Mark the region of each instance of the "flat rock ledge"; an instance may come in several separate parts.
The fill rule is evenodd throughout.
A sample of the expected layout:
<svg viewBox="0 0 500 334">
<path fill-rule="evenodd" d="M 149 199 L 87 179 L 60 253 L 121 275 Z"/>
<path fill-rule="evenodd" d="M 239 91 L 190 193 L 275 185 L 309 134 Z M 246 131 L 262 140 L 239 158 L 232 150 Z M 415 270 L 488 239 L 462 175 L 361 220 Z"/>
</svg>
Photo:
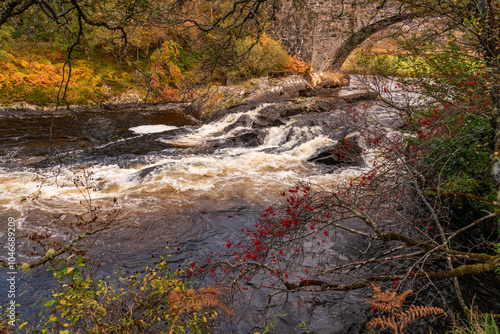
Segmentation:
<svg viewBox="0 0 500 334">
<path fill-rule="evenodd" d="M 239 85 L 233 86 L 214 87 L 202 97 L 187 107 L 186 112 L 204 123 L 208 123 L 221 118 L 228 114 L 243 112 L 268 104 L 279 104 L 287 102 L 293 102 L 285 104 L 292 114 L 296 114 L 311 110 L 311 105 L 317 98 L 319 104 L 324 104 L 322 96 L 326 94 L 334 105 L 344 105 L 361 101 L 377 100 L 378 94 L 371 92 L 364 92 L 338 96 L 339 87 L 335 85 L 330 88 L 319 84 L 315 87 L 303 76 L 296 74 L 286 76 L 281 73 L 274 73 L 268 77 L 252 79 Z M 349 83 L 343 80 L 342 85 Z M 304 106 L 298 107 L 304 102 Z"/>
</svg>

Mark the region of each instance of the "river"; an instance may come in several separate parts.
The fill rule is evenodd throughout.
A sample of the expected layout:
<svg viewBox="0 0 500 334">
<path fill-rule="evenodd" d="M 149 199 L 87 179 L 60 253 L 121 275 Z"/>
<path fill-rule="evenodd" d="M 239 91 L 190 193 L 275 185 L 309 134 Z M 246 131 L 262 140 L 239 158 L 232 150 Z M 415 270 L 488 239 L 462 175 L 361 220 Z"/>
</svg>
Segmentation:
<svg viewBox="0 0 500 334">
<path fill-rule="evenodd" d="M 171 262 L 174 267 L 185 267 L 189 258 L 203 257 L 211 251 L 223 248 L 226 239 L 237 235 L 241 228 L 251 226 L 263 208 L 275 203 L 281 191 L 302 181 L 328 186 L 347 180 L 363 170 L 363 165 L 332 170 L 308 161 L 317 152 L 336 143 L 337 138 L 318 126 L 297 126 L 291 122 L 258 130 L 258 135 L 248 136 L 250 127 L 238 122 L 242 117 L 253 120 L 268 103 L 243 112 L 228 115 L 208 124 L 202 124 L 184 113 L 184 105 L 173 104 L 160 106 L 131 106 L 112 110 L 92 109 L 52 117 L 50 113 L 20 112 L 0 116 L 0 221 L 7 222 L 9 216 L 17 220 L 18 261 L 31 262 L 26 234 L 49 233 L 54 240 L 69 241 L 68 224 L 76 221 L 75 216 L 85 211 L 86 193 L 74 186 L 74 177 L 90 170 L 93 174 L 91 197 L 94 205 L 102 206 L 102 215 L 111 210 L 120 210 L 117 221 L 89 245 L 93 257 L 104 264 L 99 273 L 105 276 L 121 268 L 132 272 L 150 264 L 151 255 L 164 255 L 166 245 L 173 255 Z M 363 290 L 348 295 L 342 294 L 315 299 L 316 311 L 297 311 L 295 319 L 281 321 L 282 330 L 295 333 L 301 321 L 311 325 L 305 329 L 318 333 L 358 333 L 370 310 L 364 299 L 370 297 L 370 291 Z M 45 268 L 37 268 L 30 274 L 19 274 L 19 289 L 29 291 L 22 299 L 20 312 L 29 313 L 39 297 L 44 298 L 54 282 Z M 241 321 L 234 319 L 226 329 L 240 333 L 248 333 L 258 320 L 258 312 L 245 312 Z M 373 105 L 374 113 L 386 121 L 388 116 L 383 106 Z M 346 95 L 359 87 L 352 86 L 343 90 Z M 6 230 L 2 228 L 0 241 L 6 240 Z M 365 107 L 366 101 L 359 101 L 358 108 Z M 53 124 L 52 143 L 49 137 Z M 50 146 L 52 155 L 46 155 Z"/>
</svg>

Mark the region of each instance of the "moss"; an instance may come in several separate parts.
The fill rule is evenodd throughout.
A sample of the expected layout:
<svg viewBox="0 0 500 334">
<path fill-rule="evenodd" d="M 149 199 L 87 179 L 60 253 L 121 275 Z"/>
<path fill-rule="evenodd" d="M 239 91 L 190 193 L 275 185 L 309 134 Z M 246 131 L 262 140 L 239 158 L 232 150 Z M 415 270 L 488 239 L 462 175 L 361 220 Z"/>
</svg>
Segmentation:
<svg viewBox="0 0 500 334">
<path fill-rule="evenodd" d="M 226 107 L 230 107 L 235 104 L 242 102 L 244 99 L 250 95 L 248 92 L 246 92 L 242 95 L 238 94 L 237 93 L 232 95 L 228 101 L 225 104 Z"/>
<path fill-rule="evenodd" d="M 49 248 L 51 249 L 48 249 L 45 255 L 48 258 L 52 258 L 55 254 L 55 250 L 53 248 Z"/>
</svg>

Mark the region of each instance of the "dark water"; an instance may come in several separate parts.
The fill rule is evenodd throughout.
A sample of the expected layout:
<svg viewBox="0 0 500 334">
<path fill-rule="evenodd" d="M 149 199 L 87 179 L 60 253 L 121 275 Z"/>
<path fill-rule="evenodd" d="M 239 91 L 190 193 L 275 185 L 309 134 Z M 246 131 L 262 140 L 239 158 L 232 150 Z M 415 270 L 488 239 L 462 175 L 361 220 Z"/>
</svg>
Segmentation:
<svg viewBox="0 0 500 334">
<path fill-rule="evenodd" d="M 93 259 L 103 264 L 98 273 L 104 277 L 118 270 L 139 271 L 151 262 L 151 257 L 169 253 L 173 255 L 170 261 L 173 268 L 184 268 L 191 259 L 204 258 L 210 251 L 219 252 L 225 247 L 225 240 L 237 236 L 242 228 L 252 227 L 263 207 L 274 202 L 281 189 L 304 179 L 312 179 L 318 182 L 331 182 L 331 177 L 305 161 L 313 152 L 333 142 L 318 129 L 294 128 L 287 126 L 262 131 L 260 145 L 249 147 L 234 139 L 247 129 L 234 128 L 229 132 L 222 131 L 241 115 L 235 115 L 202 127 L 178 109 L 161 108 L 143 110 L 85 111 L 70 115 L 17 115 L 0 118 L 0 158 L 3 164 L 0 168 L 0 203 L 2 207 L 0 221 L 6 222 L 9 216 L 18 220 L 18 261 L 31 262 L 28 239 L 23 236 L 29 233 L 50 233 L 53 239 L 63 242 L 69 240 L 71 233 L 65 226 L 76 220 L 75 216 L 86 210 L 81 204 L 82 194 L 72 185 L 72 178 L 92 169 L 95 174 L 91 196 L 95 204 L 103 206 L 103 212 L 119 208 L 120 214 L 115 224 L 97 238 L 86 241 Z M 48 298 L 48 291 L 55 283 L 44 267 L 33 270 L 32 274 L 19 274 L 19 290 L 28 291 L 20 300 L 20 313 L 34 316 L 41 299 Z M 246 333 L 263 320 L 261 314 L 266 299 L 263 295 L 256 298 L 225 327 L 229 331 Z M 306 308 L 287 310 L 302 315 L 291 322 L 284 317 L 279 326 L 293 331 L 300 322 L 307 322 L 310 317 Z M 130 130 L 143 125 L 154 125 L 134 132 Z M 157 132 L 158 125 L 166 126 L 167 131 Z M 350 324 L 360 322 L 359 316 L 354 316 Z M 249 118 L 255 116 L 257 111 L 248 111 Z M 52 143 L 49 134 L 53 122 Z M 2 242 L 7 237 L 3 229 Z M 61 220 L 54 219 L 62 213 Z"/>
<path fill-rule="evenodd" d="M 139 107 L 122 110 L 107 110 L 59 111 L 54 118 L 49 112 L 39 112 L 39 116 L 34 112 L 26 113 L 21 111 L 9 114 L 9 116 L 0 115 L 0 155 L 3 163 L 2 168 L 15 167 L 22 165 L 35 165 L 43 157 L 49 154 L 62 153 L 91 147 L 115 141 L 121 138 L 129 138 L 135 134 L 128 129 L 134 126 L 153 124 L 166 124 L 174 126 L 196 125 L 196 121 L 182 112 L 182 108 L 178 106 L 168 109 L 152 106 L 147 108 Z"/>
<path fill-rule="evenodd" d="M 203 259 L 212 251 L 216 253 L 225 250 L 225 239 L 239 236 L 241 228 L 251 228 L 265 207 L 275 203 L 281 191 L 299 181 L 310 181 L 320 185 L 335 185 L 359 174 L 360 168 L 348 168 L 336 174 L 329 173 L 307 161 L 315 152 L 334 143 L 329 134 L 318 128 L 299 128 L 288 124 L 259 130 L 257 144 L 249 145 L 239 139 L 249 134 L 249 128 L 231 126 L 243 115 L 237 114 L 203 126 L 184 114 L 180 106 L 99 111 L 89 110 L 70 115 L 27 115 L 17 114 L 0 118 L 0 200 L 1 243 L 6 241 L 5 227 L 9 216 L 18 220 L 17 240 L 19 247 L 18 260 L 29 262 L 29 241 L 23 236 L 28 233 L 50 232 L 54 239 L 63 242 L 69 240 L 67 224 L 75 221 L 75 216 L 85 211 L 82 194 L 72 183 L 75 176 L 89 170 L 94 173 L 91 196 L 94 204 L 102 206 L 103 214 L 115 209 L 121 212 L 111 228 L 86 244 L 93 258 L 104 265 L 98 270 L 98 275 L 107 276 L 118 270 L 139 271 L 151 262 L 151 257 L 169 253 L 172 269 L 185 268 L 191 260 Z M 272 301 L 270 315 L 276 322 L 276 331 L 280 333 L 360 333 L 371 312 L 365 300 L 371 296 L 371 289 L 361 289 L 350 293 L 325 293 L 315 296 L 302 295 L 290 296 L 286 306 L 284 294 Z M 32 274 L 19 274 L 19 290 L 28 291 L 20 300 L 22 314 L 35 315 L 36 307 L 54 285 L 51 275 L 43 267 L 33 270 Z M 258 331 L 253 325 L 263 323 L 262 315 L 267 301 L 265 293 L 256 293 L 249 303 L 240 307 L 233 318 L 221 328 L 228 332 L 251 333 Z M 339 232 L 335 239 L 325 244 L 324 255 L 332 265 L 358 260 L 360 255 L 352 246 L 364 250 L 366 242 L 346 232 Z M 451 286 L 430 287 L 435 295 L 452 296 Z M 500 294 L 489 287 L 479 287 L 480 294 Z M 336 282 L 340 284 L 356 278 L 347 275 Z M 259 110 L 249 110 L 244 117 L 255 117 Z M 3 284 L 0 288 L 1 299 L 5 300 L 6 292 Z M 53 121 L 53 140 L 50 144 L 49 130 Z M 0 280 L 4 281 L 6 273 L 1 271 Z M 427 327 L 413 332 L 425 332 Z M 142 125 L 154 126 L 138 129 Z"/>
</svg>

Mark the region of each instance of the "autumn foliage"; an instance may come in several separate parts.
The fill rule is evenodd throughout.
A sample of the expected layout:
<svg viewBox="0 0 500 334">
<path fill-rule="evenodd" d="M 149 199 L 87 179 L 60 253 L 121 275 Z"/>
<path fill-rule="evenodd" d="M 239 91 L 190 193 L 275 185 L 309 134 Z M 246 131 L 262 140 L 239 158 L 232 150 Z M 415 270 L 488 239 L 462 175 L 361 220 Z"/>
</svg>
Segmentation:
<svg viewBox="0 0 500 334">
<path fill-rule="evenodd" d="M 0 102 L 7 104 L 20 101 L 33 103 L 39 105 L 55 104 L 57 95 L 63 76 L 63 64 L 65 60 L 65 52 L 47 48 L 34 51 L 11 49 L 6 51 L 0 59 Z M 84 104 L 101 101 L 110 96 L 109 94 L 117 95 L 136 85 L 141 79 L 136 77 L 128 71 L 124 71 L 118 68 L 114 60 L 108 56 L 101 55 L 96 59 L 90 60 L 80 57 L 72 61 L 72 83 L 69 87 L 66 98 L 67 102 Z"/>
<path fill-rule="evenodd" d="M 179 47 L 176 43 L 169 41 L 165 41 L 158 49 L 154 51 L 151 57 L 150 74 L 151 72 L 150 86 L 154 93 L 154 99 L 158 101 L 167 102 L 172 102 L 179 101 L 178 95 L 179 91 L 178 87 L 183 78 L 181 71 L 176 64 L 179 56 Z"/>
<path fill-rule="evenodd" d="M 383 315 L 371 319 L 366 325 L 369 330 L 379 327 L 382 329 L 392 329 L 395 334 L 403 333 L 409 323 L 421 318 L 431 315 L 442 315 L 446 316 L 446 312 L 442 308 L 434 307 L 410 305 L 406 310 L 403 310 L 403 305 L 408 296 L 413 292 L 411 290 L 407 290 L 398 295 L 397 293 L 388 291 L 382 292 L 380 287 L 374 284 L 370 284 L 373 290 L 372 300 L 367 302 L 372 308 L 374 315 L 377 310 L 388 315 Z"/>
</svg>

